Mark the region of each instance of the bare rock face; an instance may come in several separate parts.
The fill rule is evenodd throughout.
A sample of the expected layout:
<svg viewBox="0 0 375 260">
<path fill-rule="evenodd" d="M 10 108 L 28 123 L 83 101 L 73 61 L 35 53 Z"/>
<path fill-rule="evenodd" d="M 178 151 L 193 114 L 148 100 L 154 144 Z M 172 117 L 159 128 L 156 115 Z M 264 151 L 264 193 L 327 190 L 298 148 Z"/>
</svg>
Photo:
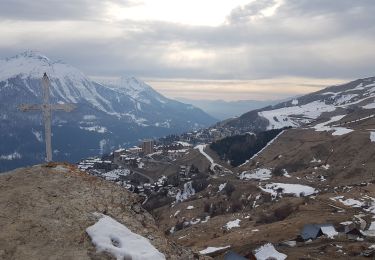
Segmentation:
<svg viewBox="0 0 375 260">
<path fill-rule="evenodd" d="M 19 169 L 0 175 L 0 259 L 114 259 L 111 255 L 104 253 L 97 253 L 86 232 L 86 228 L 94 224 L 96 220 L 92 213 L 99 212 L 110 216 L 126 226 L 132 231 L 149 239 L 152 245 L 165 255 L 167 259 L 194 259 L 194 254 L 190 251 L 182 248 L 168 241 L 156 227 L 154 219 L 139 205 L 137 197 L 116 184 L 107 182 L 78 171 L 73 166 L 60 164 L 50 164 L 46 166 L 39 165 L 28 168 Z"/>
</svg>

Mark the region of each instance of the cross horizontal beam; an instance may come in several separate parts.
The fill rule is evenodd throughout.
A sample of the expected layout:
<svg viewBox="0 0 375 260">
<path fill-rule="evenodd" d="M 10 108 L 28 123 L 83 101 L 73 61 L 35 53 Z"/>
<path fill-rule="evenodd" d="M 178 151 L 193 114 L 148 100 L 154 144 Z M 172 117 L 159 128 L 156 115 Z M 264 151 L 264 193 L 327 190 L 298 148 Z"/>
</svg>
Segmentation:
<svg viewBox="0 0 375 260">
<path fill-rule="evenodd" d="M 19 108 L 22 112 L 31 111 L 41 111 L 51 109 L 49 110 L 58 111 L 62 111 L 69 112 L 73 111 L 76 107 L 75 105 L 71 104 L 21 104 L 20 106 L 19 104 Z"/>
</svg>

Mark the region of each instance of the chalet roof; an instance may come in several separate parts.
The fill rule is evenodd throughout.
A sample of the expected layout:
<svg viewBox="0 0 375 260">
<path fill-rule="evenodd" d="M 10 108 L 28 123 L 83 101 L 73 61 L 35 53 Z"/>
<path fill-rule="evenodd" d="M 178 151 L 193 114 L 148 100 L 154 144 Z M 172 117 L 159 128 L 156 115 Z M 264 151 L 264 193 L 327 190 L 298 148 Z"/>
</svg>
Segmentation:
<svg viewBox="0 0 375 260">
<path fill-rule="evenodd" d="M 319 225 L 313 224 L 308 224 L 304 226 L 300 234 L 303 240 L 315 239 L 318 237 L 323 235 L 323 234 Z"/>
<path fill-rule="evenodd" d="M 333 225 L 331 224 L 326 223 L 324 224 L 308 224 L 304 226 L 300 234 L 303 240 L 315 239 L 325 234 L 329 236 L 333 236 L 337 233 Z"/>
</svg>

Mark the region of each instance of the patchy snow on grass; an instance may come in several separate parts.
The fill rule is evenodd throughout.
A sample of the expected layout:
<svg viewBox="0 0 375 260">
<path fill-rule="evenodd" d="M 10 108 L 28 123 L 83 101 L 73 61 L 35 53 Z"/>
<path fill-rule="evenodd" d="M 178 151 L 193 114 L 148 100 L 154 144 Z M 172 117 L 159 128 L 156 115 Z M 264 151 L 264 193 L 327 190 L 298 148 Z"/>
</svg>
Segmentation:
<svg viewBox="0 0 375 260">
<path fill-rule="evenodd" d="M 340 127 L 335 127 L 331 129 L 335 131 L 331 134 L 334 136 L 339 136 L 347 134 L 354 131 L 354 130 L 348 128 Z"/>
<path fill-rule="evenodd" d="M 240 174 L 239 178 L 242 180 L 267 180 L 271 178 L 272 177 L 270 169 L 263 168 L 259 168 L 254 170 L 249 171 L 245 171 Z"/>
<path fill-rule="evenodd" d="M 176 202 L 181 202 L 188 199 L 189 198 L 194 195 L 195 195 L 195 191 L 192 185 L 192 181 L 185 183 L 184 186 L 183 190 L 178 192 L 176 196 Z"/>
<path fill-rule="evenodd" d="M 346 222 L 342 222 L 339 224 L 346 226 L 346 225 L 350 225 L 354 223 L 351 221 L 344 221 Z"/>
<path fill-rule="evenodd" d="M 258 112 L 258 115 L 268 120 L 270 124 L 267 126 L 267 130 L 275 129 L 279 129 L 290 126 L 292 127 L 299 126 L 303 123 L 308 123 L 317 118 L 324 112 L 333 112 L 336 108 L 332 105 L 326 104 L 325 102 L 319 101 L 315 101 L 304 105 L 285 107 L 277 109 L 265 111 Z M 301 117 L 297 118 L 297 115 L 304 115 Z"/>
<path fill-rule="evenodd" d="M 190 210 L 191 210 L 195 208 L 194 206 L 190 205 L 185 209 Z"/>
<path fill-rule="evenodd" d="M 326 132 L 333 131 L 332 134 L 332 135 L 337 136 L 343 135 L 349 133 L 353 131 L 354 130 L 342 127 L 332 127 L 327 125 L 329 124 L 338 121 L 345 117 L 347 115 L 338 115 L 331 118 L 331 119 L 325 122 L 318 124 L 313 127 L 316 131 L 328 131 Z"/>
<path fill-rule="evenodd" d="M 335 97 L 336 96 L 342 92 L 325 92 L 320 94 L 321 95 L 331 95 Z"/>
<path fill-rule="evenodd" d="M 0 160 L 7 160 L 9 161 L 17 159 L 21 159 L 22 157 L 20 153 L 16 152 L 14 152 L 14 153 L 6 155 L 2 155 L 0 156 Z"/>
<path fill-rule="evenodd" d="M 208 247 L 205 249 L 198 252 L 203 255 L 212 253 L 218 251 L 223 250 L 229 248 L 230 248 L 230 244 L 229 246 L 219 247 Z"/>
<path fill-rule="evenodd" d="M 350 102 L 354 98 L 358 96 L 358 94 L 347 94 L 345 95 L 341 95 L 339 98 L 335 99 L 334 104 L 337 105 L 342 105 Z"/>
<path fill-rule="evenodd" d="M 172 234 L 175 232 L 175 226 L 171 227 L 169 231 L 171 235 Z"/>
<path fill-rule="evenodd" d="M 210 216 L 206 216 L 204 220 L 201 221 L 201 223 L 205 223 L 208 222 L 209 218 L 210 220 Z"/>
<path fill-rule="evenodd" d="M 283 176 L 289 178 L 291 177 L 287 171 L 286 169 L 282 169 L 283 173 Z"/>
<path fill-rule="evenodd" d="M 242 220 L 238 219 L 235 219 L 237 220 L 230 221 L 226 223 L 225 227 L 228 231 L 229 230 L 236 227 L 240 227 L 240 221 Z"/>
<path fill-rule="evenodd" d="M 290 241 L 285 241 L 281 243 L 284 245 L 286 245 L 290 247 L 295 247 L 297 244 L 297 242 L 293 240 L 288 240 Z"/>
<path fill-rule="evenodd" d="M 220 192 L 226 187 L 227 183 L 222 183 L 224 184 L 220 184 L 218 188 L 218 192 Z"/>
<path fill-rule="evenodd" d="M 362 106 L 362 108 L 367 109 L 374 109 L 375 107 L 375 103 L 370 103 L 364 106 Z"/>
<path fill-rule="evenodd" d="M 114 256 L 119 260 L 126 259 L 149 259 L 162 260 L 166 259 L 164 255 L 157 250 L 149 241 L 149 240 L 131 231 L 127 227 L 108 216 L 98 213 L 94 214 L 100 218 L 97 223 L 87 228 L 86 230 L 98 252 L 107 252 Z"/>
<path fill-rule="evenodd" d="M 347 115 L 338 115 L 331 118 L 331 119 L 325 122 L 317 124 L 313 127 L 316 131 L 329 131 L 332 129 L 328 126 L 327 125 L 329 124 L 340 120 L 346 116 Z"/>
<path fill-rule="evenodd" d="M 338 235 L 338 233 L 332 225 L 328 225 L 326 226 L 322 226 L 321 229 L 322 233 L 328 237 L 329 238 L 333 238 Z"/>
<path fill-rule="evenodd" d="M 102 134 L 107 132 L 107 128 L 102 126 L 80 126 L 79 128 L 83 130 L 86 130 L 87 131 L 100 133 Z"/>
<path fill-rule="evenodd" d="M 197 219 L 193 219 L 189 222 L 187 222 L 187 225 L 195 225 L 201 222 L 201 219 L 199 218 L 195 218 Z"/>
<path fill-rule="evenodd" d="M 361 121 L 369 119 L 375 117 L 375 114 L 372 114 L 374 115 L 370 115 L 365 117 L 358 118 L 354 120 L 350 121 L 346 121 L 345 124 L 345 125 L 348 124 L 357 123 Z M 332 126 L 336 127 L 341 126 L 338 124 Z"/>
<path fill-rule="evenodd" d="M 140 169 L 143 169 L 145 165 L 143 162 L 140 162 L 138 165 L 139 170 Z"/>
<path fill-rule="evenodd" d="M 128 169 L 117 169 L 113 170 L 109 172 L 103 174 L 103 175 L 107 180 L 111 180 L 109 179 L 107 178 L 112 178 L 116 179 L 121 177 L 119 176 L 128 176 L 130 174 L 130 170 Z"/>
<path fill-rule="evenodd" d="M 192 145 L 186 142 L 180 141 L 176 142 L 184 147 L 191 147 Z"/>
<path fill-rule="evenodd" d="M 371 95 L 369 96 L 367 96 L 361 99 L 357 99 L 357 100 L 352 102 L 346 103 L 345 104 L 336 106 L 337 108 L 342 107 L 342 108 L 346 108 L 355 104 L 357 104 L 369 99 L 373 99 L 373 96 Z"/>
<path fill-rule="evenodd" d="M 364 202 L 355 199 L 347 198 L 349 199 L 344 199 L 344 196 L 336 196 L 338 197 L 334 197 L 330 199 L 334 201 L 338 201 L 340 202 L 346 206 L 355 207 L 355 208 L 362 207 L 364 204 Z"/>
<path fill-rule="evenodd" d="M 267 260 L 271 259 L 278 260 L 283 260 L 287 258 L 287 255 L 284 254 L 277 251 L 272 244 L 268 243 L 270 244 L 266 244 L 255 250 L 255 256 L 257 260 Z"/>
<path fill-rule="evenodd" d="M 114 180 L 120 177 L 121 176 L 128 176 L 130 174 L 130 170 L 128 169 L 117 169 L 113 170 L 103 174 L 102 176 L 108 180 Z"/>
<path fill-rule="evenodd" d="M 369 230 L 363 231 L 360 232 L 366 236 L 371 237 L 375 237 L 375 222 L 371 222 L 370 227 L 367 229 Z"/>
<path fill-rule="evenodd" d="M 313 159 L 309 162 L 312 163 L 321 163 L 321 162 L 320 158 L 318 161 L 314 156 Z"/>
<path fill-rule="evenodd" d="M 269 193 L 274 196 L 276 196 L 280 193 L 285 194 L 292 194 L 297 197 L 308 196 L 313 194 L 317 192 L 314 188 L 306 185 L 296 184 L 276 183 L 272 183 L 270 184 L 266 184 L 265 188 L 260 187 L 263 191 Z"/>
<path fill-rule="evenodd" d="M 112 181 L 114 181 L 118 179 L 119 177 L 119 175 L 111 171 L 112 172 L 109 172 L 102 174 L 102 177 L 107 180 Z"/>
<path fill-rule="evenodd" d="M 371 142 L 375 142 L 375 132 L 370 132 L 370 138 Z"/>
<path fill-rule="evenodd" d="M 84 120 L 89 121 L 96 120 L 96 116 L 94 115 L 84 115 L 83 118 Z"/>
</svg>

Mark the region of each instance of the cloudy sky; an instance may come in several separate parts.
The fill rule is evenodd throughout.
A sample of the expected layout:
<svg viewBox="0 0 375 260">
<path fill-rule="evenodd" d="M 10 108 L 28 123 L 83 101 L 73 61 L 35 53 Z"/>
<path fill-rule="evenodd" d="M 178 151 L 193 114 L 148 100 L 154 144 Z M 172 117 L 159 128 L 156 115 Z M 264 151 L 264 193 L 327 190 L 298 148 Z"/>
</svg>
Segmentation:
<svg viewBox="0 0 375 260">
<path fill-rule="evenodd" d="M 375 75 L 375 0 L 63 0 L 0 0 L 0 57 L 8 57 L 28 49 L 40 51 L 52 59 L 61 59 L 80 69 L 86 74 L 96 79 L 103 79 L 126 75 L 139 77 L 167 96 L 203 99 L 277 99 L 318 90 L 323 86 L 335 84 L 348 80 Z"/>
</svg>

